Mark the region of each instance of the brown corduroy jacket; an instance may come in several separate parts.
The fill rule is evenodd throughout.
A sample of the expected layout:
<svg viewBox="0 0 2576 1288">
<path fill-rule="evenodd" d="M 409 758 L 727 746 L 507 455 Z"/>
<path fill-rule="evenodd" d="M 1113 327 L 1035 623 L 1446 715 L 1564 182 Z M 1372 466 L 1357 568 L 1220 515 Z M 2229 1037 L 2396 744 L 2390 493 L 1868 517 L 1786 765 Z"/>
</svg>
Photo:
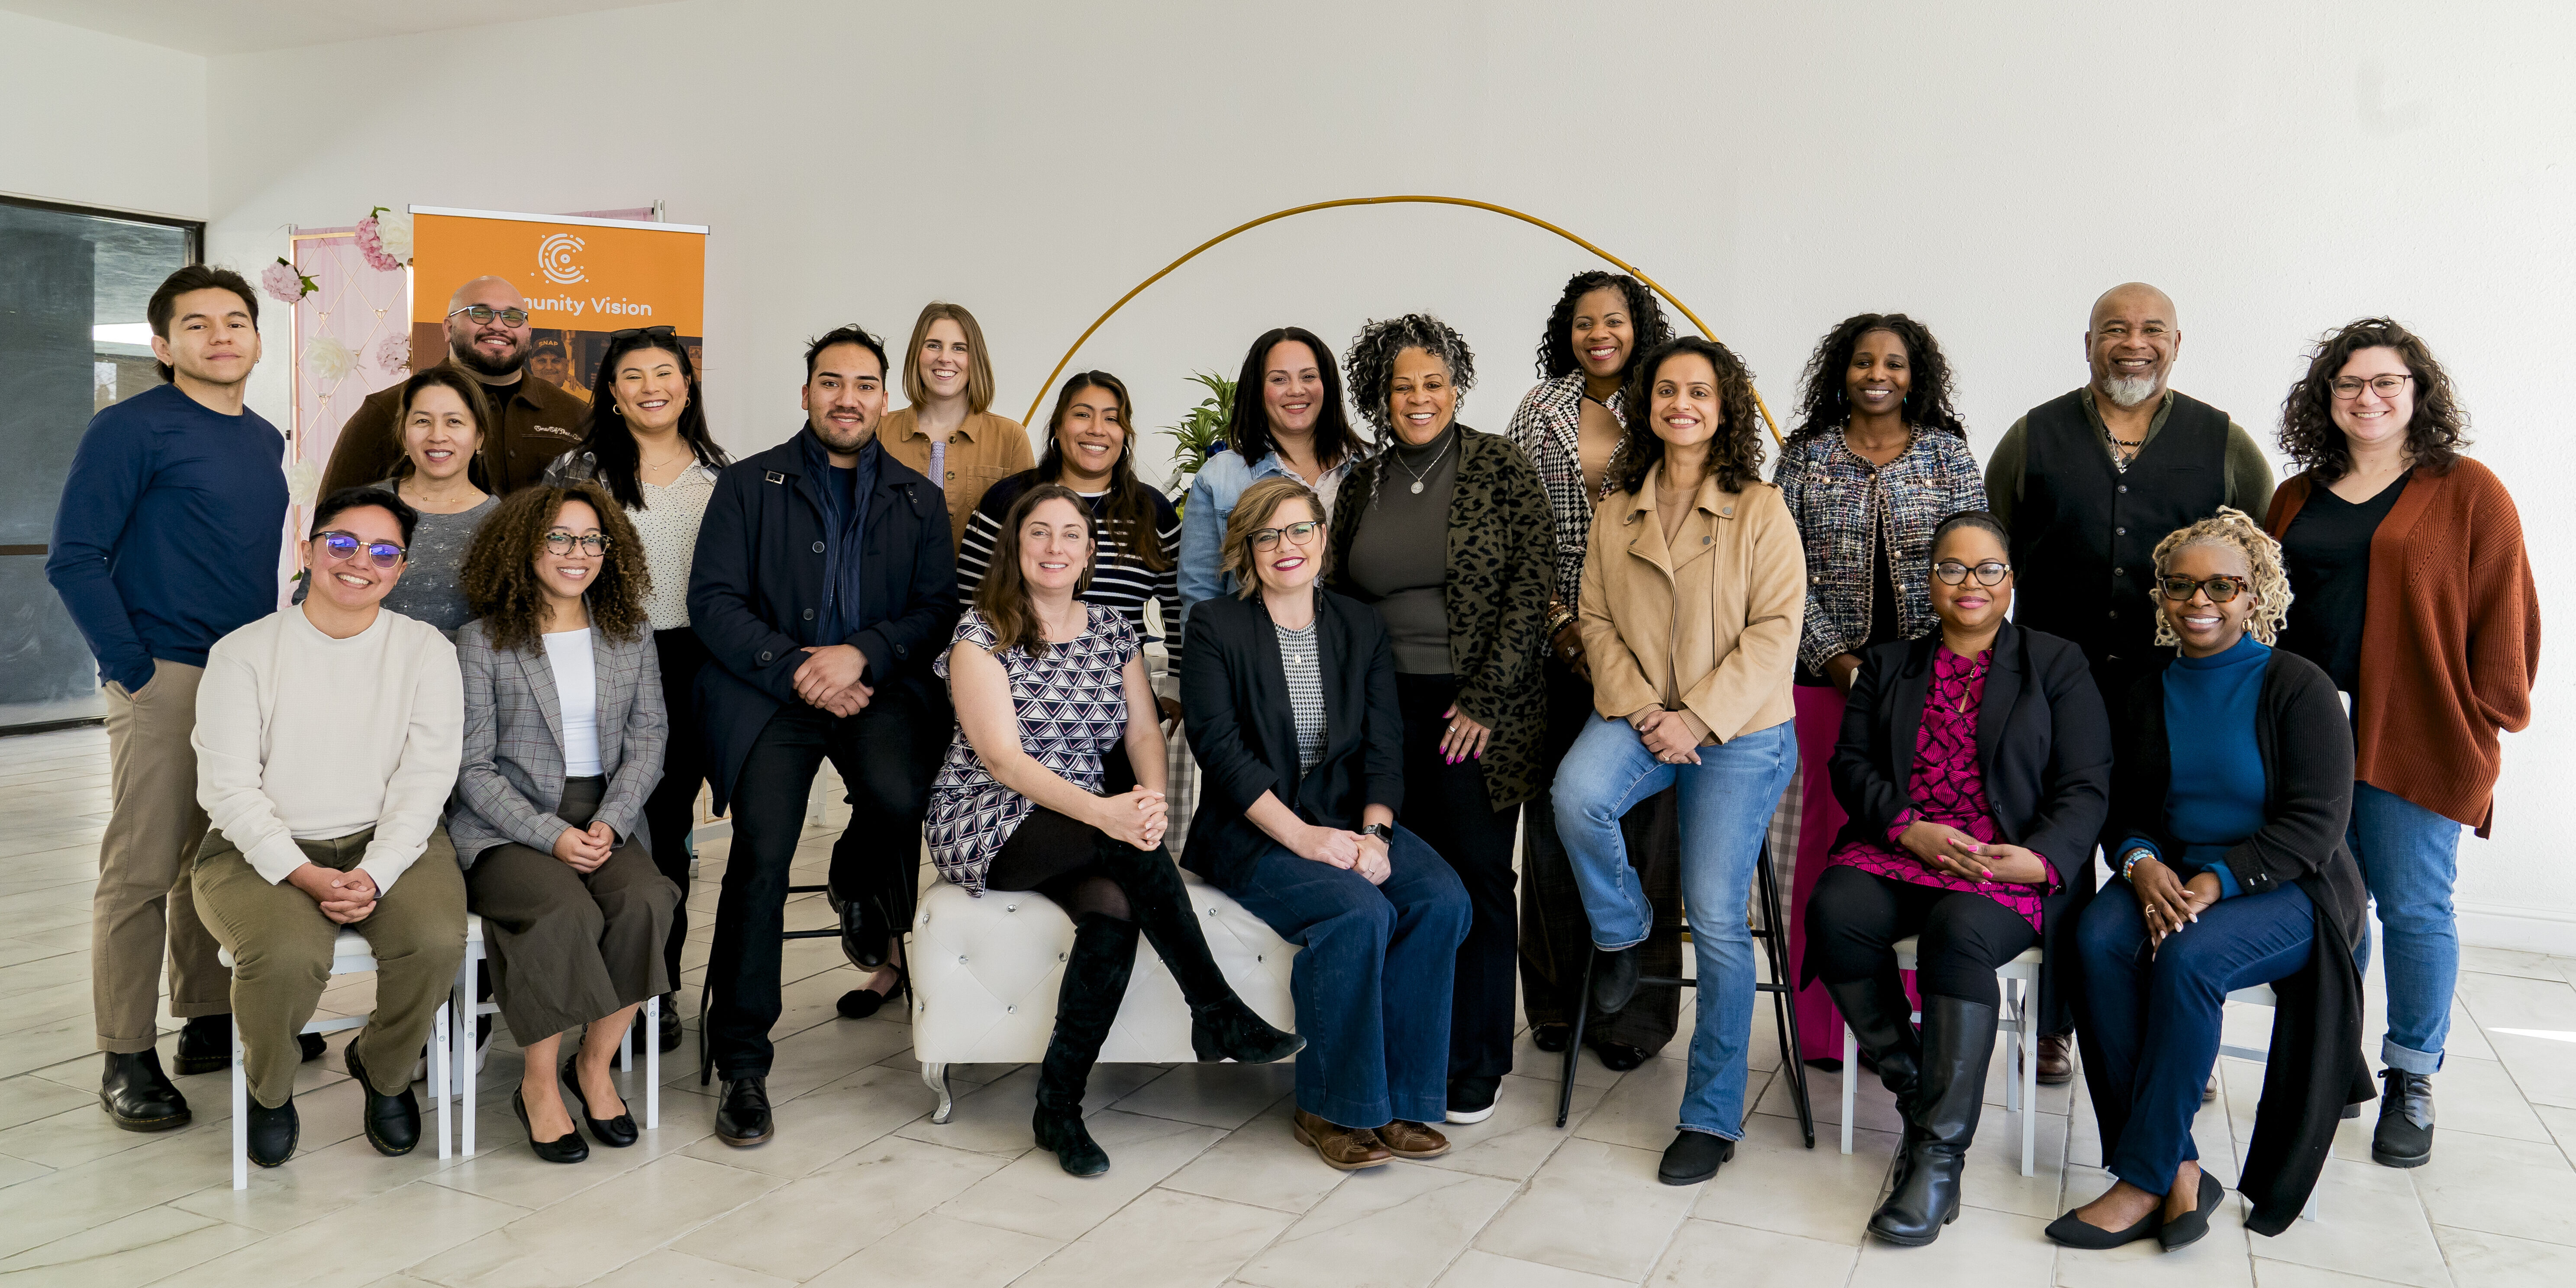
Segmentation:
<svg viewBox="0 0 2576 1288">
<path fill-rule="evenodd" d="M 2501 770 L 2500 732 L 2519 731 L 2528 725 L 2542 637 L 2536 588 L 2513 498 L 2494 472 L 2466 458 L 2445 475 L 2420 465 L 2372 539 L 2357 700 L 2356 775 L 2361 780 L 2489 835 L 2494 787 Z M 2284 481 L 2272 499 L 2266 528 L 2278 539 L 2317 487 L 2311 472 Z"/>
<path fill-rule="evenodd" d="M 944 461 L 944 478 L 930 480 L 941 487 L 947 503 L 953 550 L 961 545 L 964 530 L 986 491 L 1003 479 L 1034 467 L 1034 459 L 1028 434 L 1018 423 L 991 412 L 971 413 L 953 434 Z M 888 453 L 917 471 L 927 474 L 933 444 L 919 428 L 917 410 L 910 407 L 888 414 L 879 430 L 879 439 Z"/>
</svg>

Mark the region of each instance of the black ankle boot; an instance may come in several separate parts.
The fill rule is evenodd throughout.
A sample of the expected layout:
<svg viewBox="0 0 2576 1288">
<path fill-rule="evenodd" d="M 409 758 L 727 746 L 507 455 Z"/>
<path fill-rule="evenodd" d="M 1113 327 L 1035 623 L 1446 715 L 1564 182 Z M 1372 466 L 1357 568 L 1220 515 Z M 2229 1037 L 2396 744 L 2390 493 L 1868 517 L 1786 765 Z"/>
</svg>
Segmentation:
<svg viewBox="0 0 2576 1288">
<path fill-rule="evenodd" d="M 1134 963 L 1139 933 L 1138 923 L 1095 913 L 1080 918 L 1060 990 L 1054 1029 L 1041 1065 L 1032 1125 L 1037 1144 L 1055 1153 L 1066 1173 L 1086 1178 L 1107 1172 L 1110 1160 L 1082 1126 L 1082 1100 L 1090 1071 L 1123 1002 Z"/>
<path fill-rule="evenodd" d="M 100 1102 L 120 1130 L 153 1132 L 185 1127 L 193 1117 L 185 1098 L 163 1071 L 156 1048 L 137 1053 L 105 1053 Z"/>
<path fill-rule="evenodd" d="M 183 1022 L 171 1067 L 180 1077 L 225 1071 L 230 1066 L 232 1037 L 231 1014 L 217 1014 L 189 1018 Z"/>
<path fill-rule="evenodd" d="M 1105 837 L 1097 850 L 1102 865 L 1125 893 L 1139 928 L 1174 977 L 1191 1008 L 1193 1049 L 1201 1062 L 1232 1059 L 1242 1063 L 1265 1063 L 1287 1058 L 1302 1048 L 1304 1039 L 1269 1025 L 1240 1000 L 1213 960 L 1179 869 L 1161 847 L 1146 852 Z"/>
<path fill-rule="evenodd" d="M 2392 1066 L 2381 1070 L 2385 1085 L 2371 1150 L 2374 1163 L 2393 1168 L 2413 1168 L 2429 1162 L 2434 1136 L 2434 1110 L 2430 1075 L 2412 1073 Z"/>
<path fill-rule="evenodd" d="M 1825 981 L 1825 988 L 1853 1032 L 1860 1062 L 1873 1070 L 1894 1095 L 1905 1124 L 1897 1155 L 1895 1184 L 1901 1188 L 1917 1137 L 1911 1108 L 1919 1086 L 1921 1045 L 1911 1020 L 1911 1007 L 1900 984 L 1888 979 L 1863 979 L 1838 983 Z"/>
<path fill-rule="evenodd" d="M 1956 1218 L 1960 1205 L 1964 1156 L 1979 1123 L 1985 1077 L 1997 1030 L 1997 1008 L 1944 995 L 1925 998 L 1920 1076 L 1908 1122 L 1914 1136 L 1903 1172 L 1892 1194 L 1871 1217 L 1868 1230 L 1878 1238 L 1904 1247 L 1933 1243 L 1943 1226 Z"/>
</svg>

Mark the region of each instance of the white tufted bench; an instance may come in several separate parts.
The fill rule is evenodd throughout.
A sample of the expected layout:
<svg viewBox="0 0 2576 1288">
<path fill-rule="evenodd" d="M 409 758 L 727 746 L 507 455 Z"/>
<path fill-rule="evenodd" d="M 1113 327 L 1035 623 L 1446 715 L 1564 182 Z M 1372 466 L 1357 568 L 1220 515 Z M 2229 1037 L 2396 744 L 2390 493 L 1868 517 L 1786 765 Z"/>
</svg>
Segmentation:
<svg viewBox="0 0 2576 1288">
<path fill-rule="evenodd" d="M 958 1063 L 1035 1063 L 1042 1059 L 1050 1038 L 1065 960 L 1074 939 L 1073 922 L 1055 903 L 1034 892 L 988 892 L 979 899 L 954 884 L 937 880 L 921 899 L 908 948 L 914 1004 L 914 1048 L 926 1083 L 940 1097 L 932 1122 L 947 1123 L 953 1107 L 945 1067 Z M 1295 1016 L 1290 990 L 1291 961 L 1298 950 L 1225 894 L 1187 871 L 1182 873 L 1215 962 L 1247 1005 L 1276 1027 L 1293 1028 Z M 1148 942 L 1139 941 L 1139 958 L 1125 1001 L 1099 1058 L 1104 1062 L 1186 1062 L 1194 1060 L 1189 1012 L 1176 983 Z"/>
</svg>

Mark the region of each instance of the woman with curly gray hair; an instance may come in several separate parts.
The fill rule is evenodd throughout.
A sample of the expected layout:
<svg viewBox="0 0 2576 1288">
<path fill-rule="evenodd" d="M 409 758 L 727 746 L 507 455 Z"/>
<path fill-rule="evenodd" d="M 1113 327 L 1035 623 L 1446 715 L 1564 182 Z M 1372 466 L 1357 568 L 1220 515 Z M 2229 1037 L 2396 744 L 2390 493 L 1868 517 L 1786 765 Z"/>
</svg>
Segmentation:
<svg viewBox="0 0 2576 1288">
<path fill-rule="evenodd" d="M 1404 800 L 1396 822 L 1429 843 L 1458 872 L 1474 905 L 1474 921 L 1456 962 L 1447 1091 L 1448 1121 L 1477 1122 L 1491 1115 L 1503 1075 L 1510 1073 L 1518 932 L 1512 858 L 1519 809 L 1536 792 L 1536 758 L 1544 723 L 1542 619 L 1553 585 L 1552 509 L 1532 465 L 1512 442 L 1457 423 L 1458 398 L 1475 382 L 1473 354 L 1462 336 L 1436 316 L 1418 313 L 1369 322 L 1349 348 L 1345 368 L 1354 402 L 1377 433 L 1378 450 L 1355 466 L 1338 496 L 1332 523 L 1331 589 L 1377 607 L 1391 635 L 1403 729 Z"/>
</svg>

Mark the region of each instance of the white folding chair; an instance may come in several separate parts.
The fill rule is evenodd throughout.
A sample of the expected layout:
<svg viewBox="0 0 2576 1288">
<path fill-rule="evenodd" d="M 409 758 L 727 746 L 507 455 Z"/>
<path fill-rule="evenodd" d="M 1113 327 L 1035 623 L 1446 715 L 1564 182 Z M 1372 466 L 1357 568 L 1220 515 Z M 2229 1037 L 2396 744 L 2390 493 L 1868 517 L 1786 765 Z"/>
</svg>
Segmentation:
<svg viewBox="0 0 2576 1288">
<path fill-rule="evenodd" d="M 453 1085 L 462 1091 L 459 1157 L 472 1159 L 476 1149 L 475 1120 L 476 1070 L 473 1059 L 476 1029 L 481 1016 L 498 1014 L 497 1002 L 474 1000 L 487 949 L 480 915 L 468 913 L 465 952 L 451 996 L 450 1011 L 459 1016 Z M 631 1026 L 621 1044 L 620 1069 L 631 1073 L 638 1031 L 646 1054 L 645 1129 L 658 1129 L 660 1048 L 658 1039 L 659 995 L 646 999 L 638 1025 Z"/>
<path fill-rule="evenodd" d="M 247 1189 L 249 1165 L 247 1150 L 247 1081 L 242 1065 L 243 1044 L 236 1024 L 231 1043 L 232 1189 Z M 451 1155 L 446 1087 L 451 1006 L 441 1005 L 433 1021 L 429 1067 L 432 1097 L 437 1103 L 438 1154 L 443 1160 Z M 355 929 L 343 927 L 336 936 L 330 976 L 376 971 L 377 965 L 367 940 Z M 324 1034 L 362 1027 L 367 1017 L 316 1018 L 304 1025 L 300 1033 Z M 218 962 L 229 970 L 236 964 L 232 952 L 219 948 Z"/>
<path fill-rule="evenodd" d="M 2231 991 L 2225 1000 L 2271 1009 L 2277 1008 L 2277 996 L 2267 983 Z M 2262 1064 L 2268 1064 L 2268 1050 L 2227 1044 L 2223 1040 L 2218 1052 L 2222 1058 L 2235 1058 Z M 2302 1214 L 2304 1220 L 2321 1221 L 2320 1193 L 2322 1186 L 2322 1172 L 2318 1184 L 2312 1188 Z"/>
<path fill-rule="evenodd" d="M 2022 1130 L 2021 1175 L 2035 1176 L 2038 1013 L 2038 991 L 2044 953 L 2036 945 L 1997 969 L 2004 1003 L 1999 1031 L 2007 1059 L 2006 1111 L 2020 1114 Z M 1853 1153 L 1856 1079 L 1859 1068 L 1856 1036 L 1846 1022 L 1843 1039 L 1841 1153 Z M 1918 940 L 1909 936 L 1892 945 L 1900 971 L 1916 969 Z M 1919 1022 L 1919 1012 L 1910 1018 Z"/>
</svg>

